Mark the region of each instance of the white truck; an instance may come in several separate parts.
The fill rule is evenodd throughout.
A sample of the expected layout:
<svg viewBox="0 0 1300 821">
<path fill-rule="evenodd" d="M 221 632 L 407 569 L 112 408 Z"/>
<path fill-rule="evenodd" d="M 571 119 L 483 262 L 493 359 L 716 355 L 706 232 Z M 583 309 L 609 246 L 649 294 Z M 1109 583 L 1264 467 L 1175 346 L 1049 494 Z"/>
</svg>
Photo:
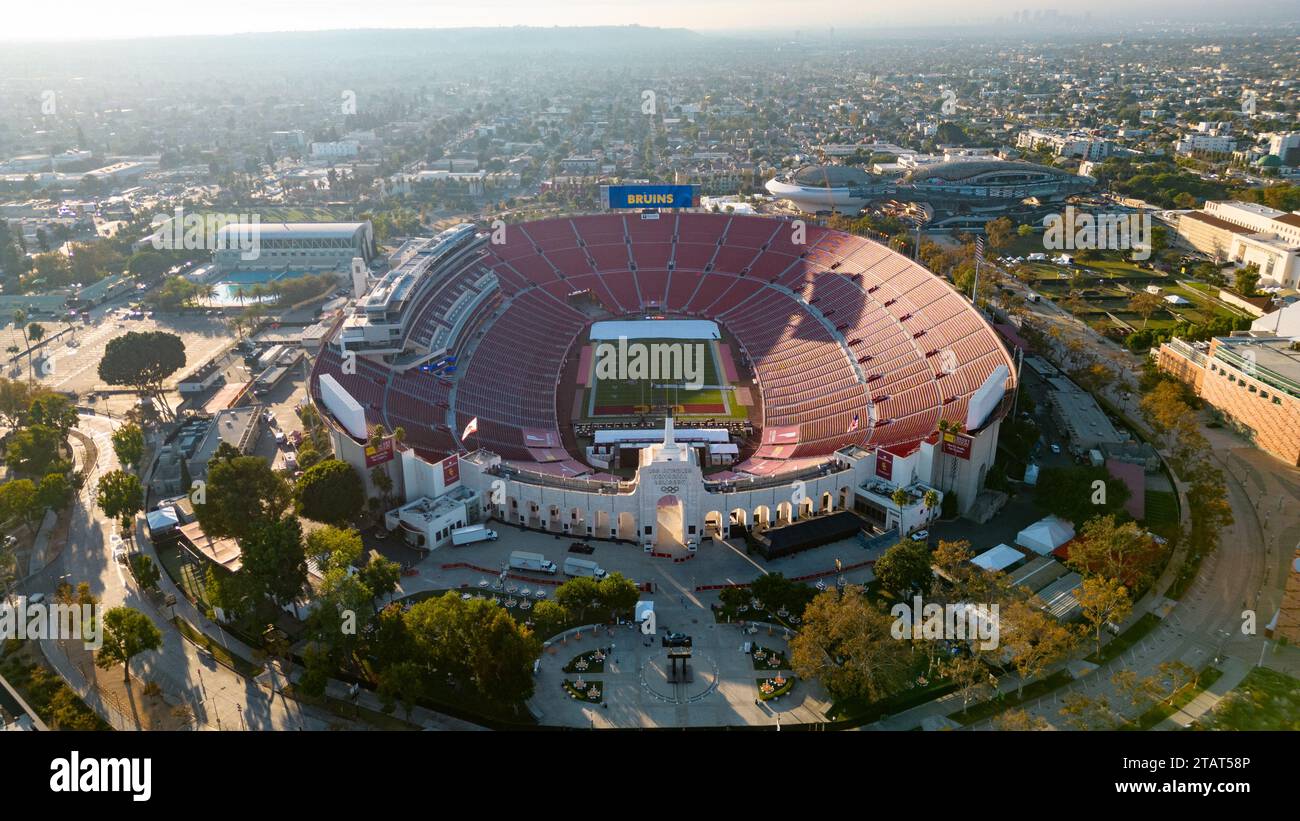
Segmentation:
<svg viewBox="0 0 1300 821">
<path fill-rule="evenodd" d="M 517 570 L 522 570 L 546 573 L 550 575 L 555 575 L 557 571 L 556 565 L 545 558 L 542 554 L 522 551 L 515 551 L 510 554 L 509 561 L 509 568 Z"/>
<path fill-rule="evenodd" d="M 486 540 L 494 541 L 498 538 L 498 534 L 484 525 L 479 524 L 464 527 L 453 530 L 451 535 L 453 544 L 458 545 L 464 545 Z"/>
<path fill-rule="evenodd" d="M 594 561 L 572 557 L 567 557 L 564 562 L 564 571 L 567 576 L 574 577 L 589 577 L 600 581 L 607 575 L 605 570 L 597 565 Z"/>
</svg>

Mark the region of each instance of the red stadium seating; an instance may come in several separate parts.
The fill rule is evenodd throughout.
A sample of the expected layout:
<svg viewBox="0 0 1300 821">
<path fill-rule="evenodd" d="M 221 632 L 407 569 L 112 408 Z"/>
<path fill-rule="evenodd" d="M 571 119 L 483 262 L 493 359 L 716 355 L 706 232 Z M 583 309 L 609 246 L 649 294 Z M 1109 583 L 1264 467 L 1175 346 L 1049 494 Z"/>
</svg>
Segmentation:
<svg viewBox="0 0 1300 821">
<path fill-rule="evenodd" d="M 456 449 L 460 426 L 477 416 L 480 432 L 469 442 L 520 462 L 531 460 L 523 430 L 558 431 L 556 388 L 566 360 L 592 318 L 569 304 L 569 294 L 588 290 L 609 313 L 617 317 L 647 310 L 714 319 L 731 335 L 759 379 L 765 426 L 789 428 L 798 438 L 770 452 L 792 460 L 826 456 L 849 443 L 891 445 L 914 442 L 931 434 L 941 418 L 963 422 L 970 397 L 999 365 L 1012 365 L 994 331 L 953 288 L 910 260 L 870 240 L 805 224 L 803 243 L 795 243 L 796 229 L 791 221 L 716 214 L 663 214 L 660 219 L 643 219 L 637 214 L 605 214 L 552 219 L 506 227 L 506 243 L 489 246 L 483 262 L 499 276 L 501 296 L 479 308 L 456 347 L 460 361 L 453 391 L 450 382 L 416 370 L 399 373 L 362 357 L 355 374 L 342 374 L 338 355 L 328 345 L 316 363 L 316 373 L 329 372 L 366 408 L 367 422 L 405 426 L 411 446 L 438 454 Z M 419 309 L 411 333 L 422 341 L 477 274 L 440 285 Z"/>
</svg>

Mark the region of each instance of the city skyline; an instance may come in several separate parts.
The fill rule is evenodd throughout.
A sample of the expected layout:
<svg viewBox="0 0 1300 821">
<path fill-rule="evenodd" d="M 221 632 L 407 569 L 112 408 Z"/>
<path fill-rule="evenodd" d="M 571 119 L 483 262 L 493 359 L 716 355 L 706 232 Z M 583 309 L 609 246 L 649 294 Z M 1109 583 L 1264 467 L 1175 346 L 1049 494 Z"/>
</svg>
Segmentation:
<svg viewBox="0 0 1300 821">
<path fill-rule="evenodd" d="M 389 29 L 429 29 L 535 27 L 639 26 L 689 29 L 702 32 L 827 32 L 834 29 L 847 35 L 951 27 L 986 27 L 1021 20 L 1033 24 L 1053 16 L 1087 19 L 1101 31 L 1138 23 L 1197 24 L 1210 23 L 1273 26 L 1300 20 L 1300 4 L 1246 0 L 1229 8 L 1208 0 L 1181 3 L 1161 0 L 1136 7 L 1121 0 L 1099 0 L 1080 12 L 1078 5 L 1054 0 L 963 1 L 937 0 L 921 18 L 891 13 L 897 10 L 887 3 L 869 2 L 853 8 L 827 0 L 812 0 L 793 6 L 784 0 L 714 0 L 702 3 L 683 0 L 635 1 L 612 6 L 587 0 L 551 0 L 539 3 L 499 0 L 469 5 L 396 0 L 362 6 L 337 0 L 310 2 L 230 0 L 216 16 L 200 7 L 175 7 L 160 15 L 152 4 L 138 0 L 115 4 L 110 13 L 88 0 L 70 0 L 56 5 L 22 5 L 9 9 L 0 42 L 55 42 L 259 33 Z"/>
</svg>

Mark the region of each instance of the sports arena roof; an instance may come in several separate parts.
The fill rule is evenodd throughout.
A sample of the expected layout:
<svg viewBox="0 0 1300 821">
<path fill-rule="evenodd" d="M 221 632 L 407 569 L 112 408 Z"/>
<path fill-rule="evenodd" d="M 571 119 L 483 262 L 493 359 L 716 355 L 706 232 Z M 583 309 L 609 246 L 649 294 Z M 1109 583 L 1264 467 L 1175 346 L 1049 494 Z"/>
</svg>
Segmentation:
<svg viewBox="0 0 1300 821">
<path fill-rule="evenodd" d="M 992 172 L 1002 172 L 1013 175 L 1031 174 L 1058 177 L 1075 176 L 1056 168 L 1020 161 L 982 160 L 964 160 L 940 163 L 916 169 L 909 174 L 907 180 L 913 182 L 931 179 L 940 179 L 948 181 L 964 180 Z"/>
<path fill-rule="evenodd" d="M 857 167 L 837 165 L 808 165 L 797 170 L 791 176 L 791 182 L 802 186 L 831 188 L 870 184 L 873 180 L 866 172 Z"/>
<path fill-rule="evenodd" d="M 269 239 L 277 238 L 290 239 L 330 239 L 351 238 L 359 231 L 367 227 L 368 223 L 357 222 L 353 223 L 239 223 L 227 225 L 218 231 L 218 237 L 236 233 L 243 236 L 254 230 L 260 238 Z"/>
</svg>

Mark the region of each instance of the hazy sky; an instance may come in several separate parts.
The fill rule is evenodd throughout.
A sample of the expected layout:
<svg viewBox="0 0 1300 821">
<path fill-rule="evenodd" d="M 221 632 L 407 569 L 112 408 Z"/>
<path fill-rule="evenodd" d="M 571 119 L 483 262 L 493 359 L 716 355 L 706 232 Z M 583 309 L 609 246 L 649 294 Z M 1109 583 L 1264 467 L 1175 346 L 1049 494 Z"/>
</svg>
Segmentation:
<svg viewBox="0 0 1300 821">
<path fill-rule="evenodd" d="M 833 24 L 843 28 L 883 25 L 893 27 L 988 21 L 1019 9 L 1057 9 L 1078 14 L 1085 7 L 1097 21 L 1110 16 L 1182 19 L 1234 19 L 1247 23 L 1263 19 L 1246 11 L 1264 0 L 1239 0 L 1229 5 L 1218 0 L 1091 0 L 1086 5 L 1066 0 L 927 0 L 913 5 L 891 0 L 365 0 L 219 0 L 212 3 L 147 0 L 5 0 L 0 40 L 61 40 L 358 28 L 411 28 L 526 25 L 530 26 L 632 24 L 705 30 L 774 28 L 823 30 Z M 1271 0 L 1269 19 L 1293 20 L 1300 16 L 1300 0 Z"/>
</svg>

